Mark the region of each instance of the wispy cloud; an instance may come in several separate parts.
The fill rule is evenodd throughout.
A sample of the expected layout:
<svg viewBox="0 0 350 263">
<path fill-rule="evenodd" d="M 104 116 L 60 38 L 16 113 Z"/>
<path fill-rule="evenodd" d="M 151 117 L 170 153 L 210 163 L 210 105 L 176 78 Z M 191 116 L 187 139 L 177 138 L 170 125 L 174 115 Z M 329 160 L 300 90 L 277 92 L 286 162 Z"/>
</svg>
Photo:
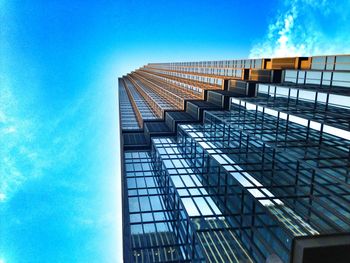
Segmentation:
<svg viewBox="0 0 350 263">
<path fill-rule="evenodd" d="M 254 44 L 250 52 L 250 57 L 271 57 L 294 56 L 305 56 L 323 54 L 329 54 L 350 53 L 350 31 L 348 23 L 350 16 L 350 1 L 310 0 L 291 0 L 285 2 L 269 25 L 266 37 Z M 329 20 L 333 26 L 325 28 L 321 27 Z"/>
<path fill-rule="evenodd" d="M 28 114 L 23 114 L 20 110 L 21 105 L 19 105 L 18 100 L 11 90 L 10 83 L 6 79 L 2 78 L 2 83 L 0 95 L 0 178 L 0 193 L 2 201 L 6 201 L 29 177 L 37 177 L 41 175 L 44 168 L 49 165 L 48 161 L 43 159 L 44 154 L 42 149 L 36 144 L 37 137 L 36 130 L 41 128 L 35 117 Z"/>
<path fill-rule="evenodd" d="M 59 112 L 54 116 L 44 116 L 40 114 L 41 108 L 34 109 L 32 104 L 25 106 L 26 99 L 31 100 L 27 95 L 18 94 L 13 86 L 13 83 L 4 77 L 2 77 L 2 83 L 0 95 L 0 166 L 0 202 L 7 202 L 29 180 L 34 180 L 46 174 L 57 173 L 76 163 L 77 159 L 82 157 L 79 151 L 86 136 L 85 132 L 90 124 L 86 120 L 81 118 L 87 108 L 90 95 L 88 93 L 76 100 L 73 100 L 66 108 Z M 75 170 L 76 173 L 80 172 Z"/>
</svg>

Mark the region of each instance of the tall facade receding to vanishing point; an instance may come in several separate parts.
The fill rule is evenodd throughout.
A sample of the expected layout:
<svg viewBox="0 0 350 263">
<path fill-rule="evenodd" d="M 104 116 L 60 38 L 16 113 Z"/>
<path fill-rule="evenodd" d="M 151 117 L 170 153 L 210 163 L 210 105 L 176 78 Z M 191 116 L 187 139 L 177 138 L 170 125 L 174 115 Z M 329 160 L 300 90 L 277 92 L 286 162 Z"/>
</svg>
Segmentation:
<svg viewBox="0 0 350 263">
<path fill-rule="evenodd" d="M 313 262 L 350 262 L 350 55 L 304 57 L 168 63 L 155 63 L 149 64 L 119 79 L 119 95 L 121 138 L 124 262 L 133 262 Z"/>
</svg>

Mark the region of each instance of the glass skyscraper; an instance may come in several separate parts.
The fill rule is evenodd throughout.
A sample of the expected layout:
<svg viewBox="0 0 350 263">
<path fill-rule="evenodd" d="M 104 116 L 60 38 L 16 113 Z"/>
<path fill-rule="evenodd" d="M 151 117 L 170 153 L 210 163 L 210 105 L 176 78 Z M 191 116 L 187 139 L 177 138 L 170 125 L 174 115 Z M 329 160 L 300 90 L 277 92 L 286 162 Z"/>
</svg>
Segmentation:
<svg viewBox="0 0 350 263">
<path fill-rule="evenodd" d="M 167 63 L 157 63 L 149 64 L 119 79 L 119 94 L 121 138 L 124 262 L 332 262 L 336 263 L 350 262 L 350 55 L 329 56 Z"/>
</svg>

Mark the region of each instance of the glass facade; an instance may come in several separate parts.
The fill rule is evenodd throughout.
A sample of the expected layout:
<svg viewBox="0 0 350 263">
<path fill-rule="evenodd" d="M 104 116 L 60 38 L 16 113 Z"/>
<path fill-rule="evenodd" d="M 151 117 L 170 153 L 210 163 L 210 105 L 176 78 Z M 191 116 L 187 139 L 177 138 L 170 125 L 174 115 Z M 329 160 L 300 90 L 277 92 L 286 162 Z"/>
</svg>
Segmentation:
<svg viewBox="0 0 350 263">
<path fill-rule="evenodd" d="M 127 91 L 123 82 L 120 78 L 119 81 L 119 100 L 121 119 L 121 126 L 123 130 L 136 130 L 140 127 L 134 110 Z"/>
<path fill-rule="evenodd" d="M 164 200 L 166 199 L 157 179 L 152 162 L 151 156 L 149 151 L 135 151 L 131 152 L 125 152 L 124 156 L 125 164 L 125 173 L 127 184 L 127 192 L 129 208 L 132 255 L 134 262 L 154 262 L 175 261 L 183 259 L 182 253 L 184 244 L 179 243 L 174 230 L 174 220 Z"/>
<path fill-rule="evenodd" d="M 348 262 L 350 247 L 350 84 L 350 56 L 337 56 L 196 62 L 150 64 L 120 79 L 119 86 L 122 132 L 122 168 L 124 231 L 124 262 L 268 262 L 271 258 L 277 262 L 318 262 L 321 248 L 323 255 L 337 254 L 340 262 Z M 146 137 L 147 146 L 139 147 L 136 141 L 133 145 L 125 143 L 130 133 Z M 249 90 L 243 93 L 226 81 L 232 81 Z M 256 81 L 257 75 L 264 74 L 264 82 Z"/>
</svg>

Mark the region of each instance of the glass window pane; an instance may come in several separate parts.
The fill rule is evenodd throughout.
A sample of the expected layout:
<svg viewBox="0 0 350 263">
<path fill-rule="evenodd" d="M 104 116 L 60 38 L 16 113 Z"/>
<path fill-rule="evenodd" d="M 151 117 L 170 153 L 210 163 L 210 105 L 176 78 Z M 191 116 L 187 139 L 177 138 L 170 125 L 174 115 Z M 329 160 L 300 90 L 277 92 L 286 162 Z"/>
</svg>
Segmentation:
<svg viewBox="0 0 350 263">
<path fill-rule="evenodd" d="M 202 215 L 206 216 L 209 215 L 213 215 L 213 213 L 207 203 L 203 197 L 194 197 L 194 201 L 195 201 Z"/>
<path fill-rule="evenodd" d="M 183 198 L 181 199 L 189 216 L 199 216 L 200 214 L 195 205 L 192 199 L 190 198 Z"/>
</svg>

